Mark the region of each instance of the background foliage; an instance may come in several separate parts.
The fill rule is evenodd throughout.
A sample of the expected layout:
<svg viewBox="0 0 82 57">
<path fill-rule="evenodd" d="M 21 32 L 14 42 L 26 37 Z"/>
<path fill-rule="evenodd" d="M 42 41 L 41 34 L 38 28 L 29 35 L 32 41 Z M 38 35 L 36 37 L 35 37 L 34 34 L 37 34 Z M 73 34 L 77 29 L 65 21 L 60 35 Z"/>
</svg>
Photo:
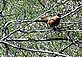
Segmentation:
<svg viewBox="0 0 82 57">
<path fill-rule="evenodd" d="M 34 30 L 45 30 L 51 28 L 50 26 L 45 23 L 33 22 L 34 23 L 30 22 L 26 23 L 16 22 L 11 23 L 8 27 L 6 33 L 3 31 L 3 28 L 5 24 L 6 23 L 13 20 L 37 20 L 35 19 L 39 20 L 43 17 L 45 16 L 49 16 L 49 17 L 58 14 L 56 13 L 61 13 L 66 14 L 70 12 L 70 11 L 75 9 L 77 7 L 82 3 L 80 0 L 6 0 L 6 5 L 3 12 L 3 16 L 4 15 L 14 14 L 11 16 L 0 17 L 0 33 L 1 31 L 0 35 L 1 37 L 5 35 L 3 34 L 7 35 L 11 32 L 15 30 L 16 29 L 20 28 L 25 31 L 26 29 L 27 31 Z M 49 41 L 45 42 L 45 41 L 40 42 L 42 41 L 35 42 L 37 41 L 25 41 L 21 42 L 20 40 L 20 42 L 16 41 L 8 41 L 8 42 L 18 46 L 20 47 L 24 47 L 29 48 L 46 50 L 59 52 L 59 50 L 60 50 L 72 42 L 68 41 L 59 41 L 55 40 L 57 41 Z M 53 57 L 54 55 L 55 54 L 51 54 L 36 52 L 25 51 L 23 50 L 17 49 L 7 45 L 1 44 L 0 53 L 1 57 L 3 56 L 4 57 L 8 57 L 6 56 L 11 57 Z M 25 33 L 17 32 L 10 36 L 9 37 L 8 39 L 21 39 L 19 38 L 24 39 L 49 39 L 53 38 L 51 39 L 60 38 L 66 38 L 66 37 L 68 33 L 69 32 L 65 31 L 63 32 L 44 32 L 40 33 L 42 32 L 32 33 Z M 81 7 L 79 11 L 77 10 L 76 12 L 69 15 L 62 19 L 61 20 L 61 24 L 58 26 L 62 28 L 60 29 L 67 29 L 67 30 L 71 29 L 73 30 L 78 29 L 76 30 L 81 29 L 81 26 L 79 26 L 80 21 L 81 23 L 82 15 L 82 9 Z M 71 55 L 69 56 L 76 57 L 80 57 L 82 56 L 81 51 L 82 53 L 82 48 L 79 48 L 78 45 L 73 45 L 71 46 L 64 51 L 64 54 Z M 73 40 L 81 40 L 82 34 L 82 32 L 70 32 L 70 35 Z M 0 10 L 2 10 L 3 6 L 3 2 L 4 1 L 0 0 Z M 51 10 L 44 15 L 39 18 L 36 18 L 48 10 Z M 70 22 L 68 23 L 62 23 L 62 22 Z M 72 23 L 74 22 L 79 22 L 77 23 Z"/>
</svg>

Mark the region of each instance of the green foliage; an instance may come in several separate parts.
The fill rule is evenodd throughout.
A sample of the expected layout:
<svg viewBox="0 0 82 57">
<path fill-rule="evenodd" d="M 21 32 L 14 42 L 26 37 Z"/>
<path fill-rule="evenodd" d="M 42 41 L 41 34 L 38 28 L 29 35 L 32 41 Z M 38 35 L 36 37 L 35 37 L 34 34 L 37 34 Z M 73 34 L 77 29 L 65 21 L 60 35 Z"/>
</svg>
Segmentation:
<svg viewBox="0 0 82 57">
<path fill-rule="evenodd" d="M 80 0 L 73 0 L 67 1 L 67 2 L 63 4 L 59 3 L 58 2 L 57 4 L 58 0 L 40 0 L 40 1 L 41 3 L 39 3 L 39 1 L 38 0 L 7 0 L 7 4 L 4 11 L 4 14 L 11 14 L 15 13 L 17 15 L 13 16 L 7 16 L 2 19 L 4 20 L 0 20 L 0 29 L 1 27 L 0 31 L 0 33 L 1 31 L 0 36 L 4 36 L 1 34 L 5 33 L 3 32 L 2 31 L 5 21 L 8 22 L 14 20 L 25 20 L 23 19 L 30 20 L 34 20 L 40 15 L 46 11 L 50 9 L 52 10 L 45 15 L 51 16 L 56 15 L 58 13 L 63 13 L 65 14 L 71 11 L 68 10 L 72 10 L 74 9 L 78 6 L 79 2 L 77 1 L 82 1 Z M 12 41 L 14 42 L 8 42 L 22 47 L 24 47 L 29 48 L 46 50 L 53 51 L 57 51 L 57 52 L 69 44 L 71 43 L 68 41 L 53 41 L 43 42 L 45 41 L 41 42 L 40 41 L 38 42 L 34 41 L 18 42 Z M 69 32 L 46 32 L 40 33 L 42 32 L 32 33 L 25 33 L 17 32 L 13 34 L 10 37 L 10 39 L 18 39 L 20 38 L 25 39 L 23 38 L 28 39 L 48 39 L 53 38 L 51 39 L 58 38 L 64 38 L 67 34 Z M 8 26 L 9 33 L 15 30 L 15 29 L 22 28 L 24 30 L 26 29 L 27 31 L 36 30 L 46 30 L 52 28 L 48 26 L 50 25 L 47 26 L 45 23 L 34 22 L 34 23 L 29 22 L 27 23 L 21 23 L 14 22 Z M 45 57 L 51 57 L 54 55 L 50 54 L 35 52 L 25 51 L 16 49 L 9 46 L 10 49 L 8 50 L 10 54 L 9 55 L 15 54 L 13 53 L 16 52 L 16 56 L 19 57 L 40 57 L 38 56 Z M 78 46 L 72 46 L 70 47 L 64 51 L 65 54 L 72 55 L 74 57 L 82 57 L 82 53 L 81 55 L 82 49 L 77 47 Z M 82 10 L 79 11 L 75 13 L 77 14 L 66 16 L 65 18 L 61 19 L 61 22 L 71 22 L 78 21 L 78 19 L 82 19 L 81 15 L 82 11 Z M 79 29 L 79 26 L 76 24 L 62 24 L 58 25 L 61 27 L 65 27 L 65 29 L 68 29 L 66 30 L 73 29 Z M 75 39 L 74 40 L 78 39 L 80 38 L 81 40 L 82 33 L 80 32 L 71 32 L 71 37 Z M 0 11 L 2 8 L 2 0 L 0 0 Z M 44 8 L 41 4 L 42 3 L 44 5 Z M 2 49 L 0 49 L 0 52 L 2 52 Z M 0 53 L 0 57 L 2 54 L 3 53 Z M 77 2 L 77 3 L 78 4 L 74 3 L 74 2 Z M 63 0 L 59 0 L 61 1 Z M 39 17 L 38 19 L 40 19 Z M 63 29 L 64 29 L 64 28 L 61 28 Z M 51 9 L 52 8 L 54 9 Z M 72 26 L 69 26 L 70 25 Z"/>
<path fill-rule="evenodd" d="M 80 0 L 67 0 L 69 1 L 78 2 L 82 0 Z"/>
</svg>

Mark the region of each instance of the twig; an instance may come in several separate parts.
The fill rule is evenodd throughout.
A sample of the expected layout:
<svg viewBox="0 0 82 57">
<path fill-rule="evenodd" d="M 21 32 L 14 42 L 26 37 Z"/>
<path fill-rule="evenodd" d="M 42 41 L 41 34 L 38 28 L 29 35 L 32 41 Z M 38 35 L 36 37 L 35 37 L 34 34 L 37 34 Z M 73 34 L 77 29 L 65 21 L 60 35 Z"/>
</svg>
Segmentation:
<svg viewBox="0 0 82 57">
<path fill-rule="evenodd" d="M 3 0 L 3 7 L 0 13 L 2 14 L 2 13 L 6 6 L 6 2 L 7 1 Z"/>
<path fill-rule="evenodd" d="M 82 5 L 79 6 L 75 8 L 75 9 L 63 16 L 60 18 L 63 18 L 69 15 L 77 10 L 82 7 Z M 28 21 L 31 22 L 36 22 L 36 21 L 39 22 L 45 22 L 45 20 L 41 20 L 43 21 L 39 20 L 37 21 L 36 19 L 37 19 L 41 16 L 39 16 L 33 21 L 31 20 Z M 7 22 L 5 25 L 5 27 L 11 23 L 16 21 L 18 20 L 14 20 Z M 42 13 L 41 17 L 43 15 Z M 45 13 L 44 12 L 44 14 L 45 14 Z M 20 21 L 21 21 L 21 20 L 20 19 Z"/>
<path fill-rule="evenodd" d="M 2 41 L 6 39 L 10 36 L 20 30 L 18 29 L 15 30 L 6 36 L 0 39 L 0 41 Z"/>
<path fill-rule="evenodd" d="M 71 22 L 67 21 L 69 22 L 60 22 L 61 25 L 61 23 L 68 24 L 72 24 L 70 23 L 77 24 L 80 22 Z"/>
<path fill-rule="evenodd" d="M 49 20 L 14 20 L 7 22 L 4 27 L 5 29 L 10 23 L 15 22 L 25 23 L 28 22 L 47 22 Z M 77 22 L 60 22 L 63 23 L 68 23 L 66 24 L 71 23 L 79 23 Z"/>
<path fill-rule="evenodd" d="M 57 54 L 61 56 L 70 57 L 71 57 L 71 56 L 63 54 L 57 53 L 59 52 L 54 52 L 46 50 L 41 50 L 31 49 L 23 47 L 19 47 L 17 46 L 4 41 L 1 43 L 6 44 L 10 46 L 15 48 L 20 49 L 27 51 L 36 52 L 46 53 L 53 54 Z"/>
<path fill-rule="evenodd" d="M 41 14 L 36 18 L 33 20 L 36 20 L 44 15 L 49 12 L 55 7 L 57 7 L 61 4 L 57 4 L 59 5 L 54 5 L 53 7 Z M 64 1 L 62 4 L 66 3 L 68 1 Z"/>
<path fill-rule="evenodd" d="M 30 42 L 35 41 L 35 42 L 44 41 L 56 41 L 60 40 L 58 41 L 64 40 L 68 41 L 67 37 L 66 39 L 62 38 L 55 38 L 43 39 L 28 39 L 24 38 L 26 39 L 22 39 L 18 38 L 20 39 L 8 39 L 5 41 L 32 41 Z"/>
<path fill-rule="evenodd" d="M 1 17 L 12 16 L 17 14 L 9 14 L 7 15 L 1 15 Z"/>
<path fill-rule="evenodd" d="M 65 31 L 74 32 L 82 32 L 82 30 L 67 30 Z"/>
<path fill-rule="evenodd" d="M 5 29 L 10 23 L 17 22 L 23 22 L 21 23 L 30 22 L 47 22 L 47 20 L 13 20 L 8 22 L 7 22 L 4 27 Z"/>
<path fill-rule="evenodd" d="M 68 45 L 59 51 L 59 53 L 61 53 L 66 49 L 75 43 L 72 43 Z M 54 57 L 56 57 L 58 55 L 56 54 Z"/>
<path fill-rule="evenodd" d="M 45 8 L 45 4 L 44 6 L 40 0 L 37 1 Z"/>
<path fill-rule="evenodd" d="M 52 30 L 53 29 L 45 30 L 34 30 L 30 31 L 26 32 L 28 31 L 23 31 L 19 28 L 20 29 L 17 29 L 7 35 L 0 40 L 2 41 L 6 39 L 13 34 L 19 31 L 23 33 L 28 33 L 39 32 L 47 32 Z"/>
<path fill-rule="evenodd" d="M 73 13 L 78 10 L 78 9 L 82 7 L 82 5 L 79 6 L 75 8 L 75 9 L 68 13 L 61 17 L 62 18 L 63 18 Z"/>
<path fill-rule="evenodd" d="M 17 29 L 15 30 L 6 36 L 1 39 L 2 40 L 6 39 L 7 38 L 11 35 L 19 31 L 23 33 L 29 33 L 42 32 L 48 32 L 53 31 L 53 29 L 41 30 L 34 30 L 28 31 L 24 31 L 20 29 Z M 82 30 L 62 30 L 58 29 L 55 31 L 72 31 L 77 32 L 75 31 L 82 32 Z"/>
</svg>

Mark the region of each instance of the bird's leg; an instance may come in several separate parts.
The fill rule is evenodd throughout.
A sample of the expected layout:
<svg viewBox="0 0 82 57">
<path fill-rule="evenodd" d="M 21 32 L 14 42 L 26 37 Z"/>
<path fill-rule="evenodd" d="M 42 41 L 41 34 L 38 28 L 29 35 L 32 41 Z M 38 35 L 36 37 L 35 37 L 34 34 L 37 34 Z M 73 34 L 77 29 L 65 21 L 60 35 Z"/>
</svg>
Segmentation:
<svg viewBox="0 0 82 57">
<path fill-rule="evenodd" d="M 59 31 L 57 32 L 61 33 L 61 28 L 58 26 L 54 26 L 53 29 L 55 31 Z"/>
<path fill-rule="evenodd" d="M 55 26 L 51 29 L 53 29 L 53 31 L 57 31 L 57 28 Z"/>
</svg>

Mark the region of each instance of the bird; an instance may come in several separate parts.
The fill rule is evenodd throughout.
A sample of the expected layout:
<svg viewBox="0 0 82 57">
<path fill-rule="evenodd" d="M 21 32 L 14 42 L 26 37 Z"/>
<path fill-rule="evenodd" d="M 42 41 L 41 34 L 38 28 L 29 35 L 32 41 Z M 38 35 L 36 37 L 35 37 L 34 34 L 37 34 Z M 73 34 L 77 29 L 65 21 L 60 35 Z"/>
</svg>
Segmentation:
<svg viewBox="0 0 82 57">
<path fill-rule="evenodd" d="M 58 15 L 52 16 L 49 20 L 48 18 L 47 24 L 51 25 L 49 26 L 51 27 L 58 26 L 60 22 L 61 16 L 64 14 L 60 13 L 56 14 Z"/>
</svg>

